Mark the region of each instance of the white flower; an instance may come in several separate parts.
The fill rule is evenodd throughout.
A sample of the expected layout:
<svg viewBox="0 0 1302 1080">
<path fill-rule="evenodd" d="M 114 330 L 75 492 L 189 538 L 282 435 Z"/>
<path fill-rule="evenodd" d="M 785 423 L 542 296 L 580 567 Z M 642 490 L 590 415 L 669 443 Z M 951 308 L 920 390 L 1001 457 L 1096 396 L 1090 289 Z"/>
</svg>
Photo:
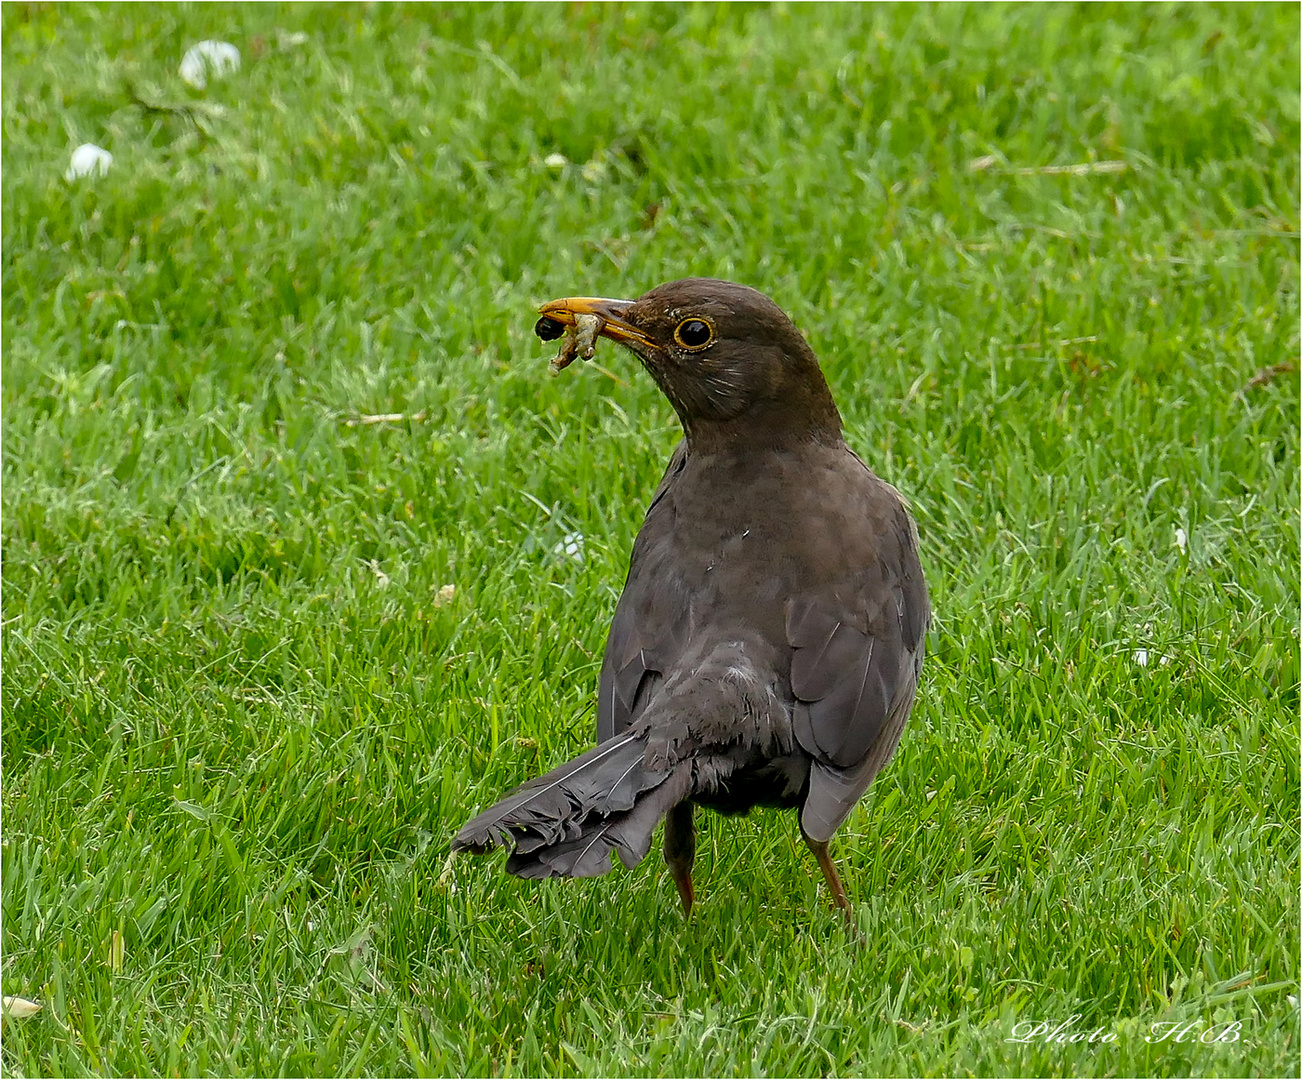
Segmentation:
<svg viewBox="0 0 1302 1080">
<path fill-rule="evenodd" d="M 565 557 L 581 563 L 585 560 L 584 547 L 585 539 L 582 533 L 567 533 L 553 549 L 553 554 L 558 557 Z"/>
<path fill-rule="evenodd" d="M 241 61 L 239 50 L 230 43 L 212 40 L 204 40 L 190 48 L 184 55 L 179 68 L 181 79 L 200 90 L 206 87 L 209 76 L 218 77 L 239 69 Z"/>
<path fill-rule="evenodd" d="M 1188 539 L 1186 530 L 1183 528 L 1177 528 L 1175 531 L 1175 543 L 1182 554 L 1186 551 Z"/>
<path fill-rule="evenodd" d="M 1148 666 L 1151 658 L 1148 650 L 1143 648 L 1133 650 L 1132 657 L 1133 661 L 1137 666 L 1144 667 Z M 1166 654 L 1158 653 L 1155 661 L 1162 666 L 1168 666 L 1171 662 L 1171 657 Z"/>
<path fill-rule="evenodd" d="M 569 160 L 561 153 L 553 153 L 544 158 L 544 165 L 550 168 L 559 170 L 564 168 L 569 164 Z"/>
<path fill-rule="evenodd" d="M 113 155 L 108 151 L 94 144 L 87 143 L 79 146 L 72 153 L 69 167 L 65 173 L 65 178 L 70 181 L 96 172 L 101 176 L 106 175 L 113 161 Z"/>
<path fill-rule="evenodd" d="M 0 1008 L 5 1016 L 20 1019 L 29 1017 L 42 1010 L 42 1005 L 36 1002 L 19 997 L 4 996 Z"/>
</svg>

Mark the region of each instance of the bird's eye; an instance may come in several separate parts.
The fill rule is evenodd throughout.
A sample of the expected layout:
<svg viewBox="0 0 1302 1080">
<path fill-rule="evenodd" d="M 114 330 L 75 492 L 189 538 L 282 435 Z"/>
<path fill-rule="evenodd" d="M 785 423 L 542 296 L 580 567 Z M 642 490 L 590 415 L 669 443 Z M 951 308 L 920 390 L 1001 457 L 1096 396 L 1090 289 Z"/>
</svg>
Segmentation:
<svg viewBox="0 0 1302 1080">
<path fill-rule="evenodd" d="M 688 349 L 701 349 L 709 345 L 714 340 L 714 332 L 709 323 L 699 318 L 691 318 L 683 321 L 677 326 L 674 337 L 678 344 Z"/>
</svg>

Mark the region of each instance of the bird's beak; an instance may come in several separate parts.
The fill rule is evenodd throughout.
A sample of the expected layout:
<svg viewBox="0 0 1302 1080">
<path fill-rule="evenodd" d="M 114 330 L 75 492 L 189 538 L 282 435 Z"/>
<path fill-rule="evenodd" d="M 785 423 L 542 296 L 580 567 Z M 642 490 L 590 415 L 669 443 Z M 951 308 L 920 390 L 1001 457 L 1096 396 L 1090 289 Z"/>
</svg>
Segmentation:
<svg viewBox="0 0 1302 1080">
<path fill-rule="evenodd" d="M 581 314 L 596 315 L 604 323 L 598 334 L 618 342 L 651 345 L 651 340 L 647 335 L 627 321 L 627 314 L 635 301 L 588 297 L 568 297 L 547 302 L 538 309 L 540 314 L 568 327 L 575 325 L 575 316 Z"/>
</svg>

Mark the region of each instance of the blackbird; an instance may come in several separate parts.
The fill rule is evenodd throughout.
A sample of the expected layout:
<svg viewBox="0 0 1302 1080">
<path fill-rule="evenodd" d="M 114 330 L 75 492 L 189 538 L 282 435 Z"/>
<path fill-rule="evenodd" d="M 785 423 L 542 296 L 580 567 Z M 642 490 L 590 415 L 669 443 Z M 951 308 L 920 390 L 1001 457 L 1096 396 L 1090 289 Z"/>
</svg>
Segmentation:
<svg viewBox="0 0 1302 1080">
<path fill-rule="evenodd" d="M 693 905 L 694 804 L 735 815 L 758 805 L 798 809 L 801 834 L 817 860 L 836 904 L 849 916 L 846 894 L 829 853 L 829 840 L 894 752 L 915 698 L 930 613 L 915 524 L 900 493 L 869 470 L 843 441 L 841 419 L 813 351 L 781 308 L 752 287 L 695 277 L 666 283 L 634 301 L 586 298 L 552 300 L 539 309 L 551 338 L 584 314 L 602 319 L 601 334 L 634 352 L 672 404 L 684 429 L 633 545 L 627 582 L 616 609 L 600 672 L 596 748 L 527 783 L 466 824 L 453 839 L 453 850 L 483 851 L 501 842 L 512 847 L 507 871 L 525 878 L 598 876 L 610 870 L 612 851 L 630 869 L 648 853 L 657 822 L 665 818 L 664 853 L 686 914 Z"/>
</svg>

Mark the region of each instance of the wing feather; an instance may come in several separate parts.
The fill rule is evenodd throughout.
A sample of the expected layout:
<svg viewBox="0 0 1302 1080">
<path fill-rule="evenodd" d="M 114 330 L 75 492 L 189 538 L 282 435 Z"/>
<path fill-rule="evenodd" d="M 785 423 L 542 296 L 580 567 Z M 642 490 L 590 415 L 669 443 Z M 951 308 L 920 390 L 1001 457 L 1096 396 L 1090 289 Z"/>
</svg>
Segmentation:
<svg viewBox="0 0 1302 1080">
<path fill-rule="evenodd" d="M 597 739 L 600 744 L 627 730 L 654 697 L 664 675 L 680 656 L 690 631 L 690 603 L 686 590 L 673 574 L 663 572 L 664 556 L 673 539 L 673 510 L 661 503 L 687 462 L 685 439 L 676 449 L 653 498 L 632 553 L 628 578 L 611 626 L 599 681 Z"/>
<path fill-rule="evenodd" d="M 792 720 L 797 742 L 815 759 L 805 813 L 807 833 L 817 839 L 829 838 L 896 747 L 916 691 L 930 609 L 918 559 L 916 534 L 901 501 L 894 536 L 895 559 L 875 564 L 860 580 L 842 581 L 788 602 L 785 633 L 791 649 Z"/>
</svg>

